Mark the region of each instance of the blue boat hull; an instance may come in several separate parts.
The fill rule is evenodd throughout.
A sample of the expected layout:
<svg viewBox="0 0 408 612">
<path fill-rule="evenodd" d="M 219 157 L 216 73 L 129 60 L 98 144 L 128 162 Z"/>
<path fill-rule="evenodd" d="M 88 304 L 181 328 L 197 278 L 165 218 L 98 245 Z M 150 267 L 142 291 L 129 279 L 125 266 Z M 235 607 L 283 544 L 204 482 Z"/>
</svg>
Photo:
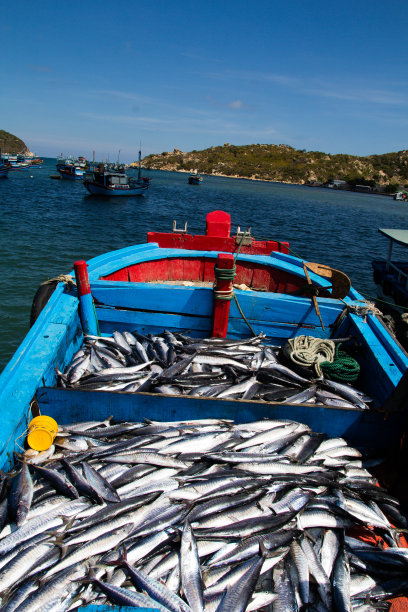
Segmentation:
<svg viewBox="0 0 408 612">
<path fill-rule="evenodd" d="M 112 187 L 100 185 L 90 181 L 85 180 L 84 184 L 90 194 L 94 195 L 98 195 L 112 197 L 126 197 L 143 195 L 147 190 L 149 186 L 148 184 L 142 184 L 132 188 L 125 189 L 118 187 Z"/>
<path fill-rule="evenodd" d="M 201 184 L 203 179 L 202 178 L 201 176 L 197 177 L 199 176 L 190 176 L 188 179 L 188 183 L 191 184 L 197 185 Z"/>
<path fill-rule="evenodd" d="M 77 174 L 70 174 L 62 170 L 58 169 L 58 171 L 62 179 L 67 180 L 75 181 L 76 180 L 83 180 L 84 174 L 85 173 Z"/>
</svg>

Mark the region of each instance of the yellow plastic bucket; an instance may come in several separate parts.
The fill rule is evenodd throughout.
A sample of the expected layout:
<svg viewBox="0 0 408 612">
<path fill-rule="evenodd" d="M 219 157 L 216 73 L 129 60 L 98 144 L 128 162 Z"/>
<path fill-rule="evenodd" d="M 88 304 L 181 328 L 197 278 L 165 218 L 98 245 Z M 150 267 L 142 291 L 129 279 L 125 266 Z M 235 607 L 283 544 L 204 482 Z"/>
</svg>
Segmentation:
<svg viewBox="0 0 408 612">
<path fill-rule="evenodd" d="M 45 415 L 41 415 L 32 419 L 28 427 L 27 443 L 33 450 L 42 451 L 48 450 L 53 443 L 58 431 L 58 423 L 52 418 Z"/>
</svg>

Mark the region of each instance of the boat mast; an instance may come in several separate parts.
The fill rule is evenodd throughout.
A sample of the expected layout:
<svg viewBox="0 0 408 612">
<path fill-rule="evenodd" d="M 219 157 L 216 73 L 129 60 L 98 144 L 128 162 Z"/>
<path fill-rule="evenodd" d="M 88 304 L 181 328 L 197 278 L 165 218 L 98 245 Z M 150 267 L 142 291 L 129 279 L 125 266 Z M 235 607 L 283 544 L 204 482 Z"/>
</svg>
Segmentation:
<svg viewBox="0 0 408 612">
<path fill-rule="evenodd" d="M 141 179 L 141 150 L 139 150 L 139 160 L 138 177 L 138 181 L 142 180 Z"/>
</svg>

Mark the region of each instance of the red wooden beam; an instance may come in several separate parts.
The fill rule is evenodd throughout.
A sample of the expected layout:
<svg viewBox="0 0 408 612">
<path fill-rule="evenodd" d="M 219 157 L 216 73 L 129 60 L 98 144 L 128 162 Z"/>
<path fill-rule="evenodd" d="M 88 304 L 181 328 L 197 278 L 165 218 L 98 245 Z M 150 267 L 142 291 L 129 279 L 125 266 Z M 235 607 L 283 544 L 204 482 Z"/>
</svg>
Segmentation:
<svg viewBox="0 0 408 612">
<path fill-rule="evenodd" d="M 148 242 L 155 242 L 162 248 L 173 248 L 189 250 L 195 250 L 222 251 L 232 253 L 237 252 L 240 242 L 240 237 L 231 236 L 231 218 L 229 214 L 223 211 L 218 210 L 207 213 L 206 220 L 206 235 L 193 235 L 185 233 L 174 233 L 148 232 L 147 237 Z M 249 244 L 242 244 L 240 252 L 248 254 L 263 254 L 268 255 L 273 251 L 289 253 L 289 243 L 266 240 L 262 240 L 258 241 L 251 237 Z"/>
<path fill-rule="evenodd" d="M 228 324 L 230 306 L 230 302 L 232 295 L 233 283 L 232 274 L 230 279 L 225 280 L 216 277 L 214 289 L 214 299 L 213 320 L 212 337 L 226 338 L 227 334 Z M 234 263 L 234 255 L 227 253 L 219 253 L 217 260 L 217 268 L 224 270 L 232 270 Z M 224 299 L 228 297 L 229 295 L 230 299 Z"/>
</svg>

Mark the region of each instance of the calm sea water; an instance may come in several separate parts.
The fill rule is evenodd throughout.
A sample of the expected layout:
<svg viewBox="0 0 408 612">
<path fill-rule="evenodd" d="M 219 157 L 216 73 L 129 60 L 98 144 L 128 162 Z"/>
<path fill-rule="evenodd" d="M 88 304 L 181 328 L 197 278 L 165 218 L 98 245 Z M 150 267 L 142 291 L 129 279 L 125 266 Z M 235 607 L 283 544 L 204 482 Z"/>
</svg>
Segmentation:
<svg viewBox="0 0 408 612">
<path fill-rule="evenodd" d="M 230 212 L 234 234 L 238 224 L 244 229 L 250 226 L 254 237 L 289 240 L 292 251 L 306 260 L 320 262 L 342 270 L 351 277 L 353 285 L 365 295 L 374 295 L 371 268 L 371 258 L 385 256 L 388 241 L 377 233 L 378 227 L 407 228 L 408 206 L 389 197 L 263 182 L 206 176 L 200 186 L 188 185 L 186 174 L 156 171 L 145 171 L 152 179 L 151 189 L 145 197 L 103 199 L 88 195 L 82 183 L 50 179 L 50 174 L 56 174 L 55 159 L 46 159 L 43 168 L 9 173 L 9 178 L 0 180 L 0 294 L 0 371 L 28 332 L 32 299 L 39 285 L 45 280 L 71 271 L 73 262 L 78 259 L 87 259 L 108 251 L 146 241 L 147 230 L 171 231 L 174 218 L 181 228 L 187 220 L 190 233 L 205 233 L 205 215 L 212 210 L 221 209 Z"/>
</svg>

